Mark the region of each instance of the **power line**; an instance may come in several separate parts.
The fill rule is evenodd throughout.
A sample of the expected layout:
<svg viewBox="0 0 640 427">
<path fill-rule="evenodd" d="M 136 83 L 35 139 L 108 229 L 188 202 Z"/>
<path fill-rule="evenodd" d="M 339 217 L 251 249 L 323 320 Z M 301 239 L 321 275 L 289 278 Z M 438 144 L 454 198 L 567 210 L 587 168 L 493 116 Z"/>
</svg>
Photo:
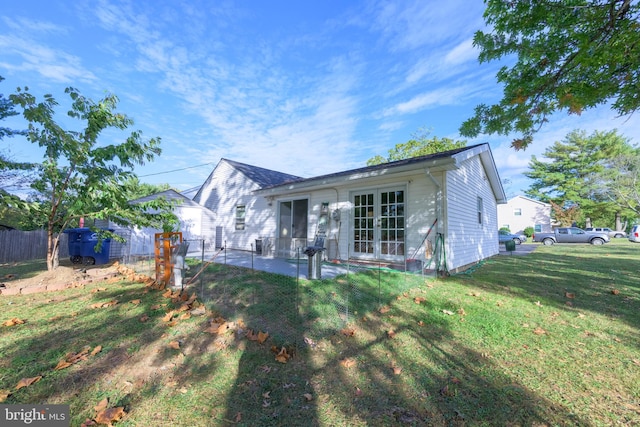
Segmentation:
<svg viewBox="0 0 640 427">
<path fill-rule="evenodd" d="M 171 173 L 181 171 L 195 168 L 214 164 L 210 162 L 211 163 L 207 163 L 193 166 L 184 168 L 167 171 L 159 172 L 150 174 L 142 175 L 137 176 L 140 178 L 145 177 L 158 175 Z"/>
</svg>

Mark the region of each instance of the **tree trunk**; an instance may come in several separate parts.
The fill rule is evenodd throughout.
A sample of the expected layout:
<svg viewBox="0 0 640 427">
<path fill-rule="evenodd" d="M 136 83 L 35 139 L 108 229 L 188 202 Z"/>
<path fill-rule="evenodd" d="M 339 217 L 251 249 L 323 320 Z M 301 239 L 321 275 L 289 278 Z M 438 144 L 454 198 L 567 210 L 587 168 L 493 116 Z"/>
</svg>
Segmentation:
<svg viewBox="0 0 640 427">
<path fill-rule="evenodd" d="M 590 228 L 592 227 L 591 220 L 588 216 L 585 220 L 585 228 Z"/>
<path fill-rule="evenodd" d="M 46 260 L 48 272 L 54 270 L 59 266 L 59 236 L 56 236 L 52 229 L 48 227 L 47 234 L 47 255 Z"/>
<path fill-rule="evenodd" d="M 618 211 L 615 216 L 615 230 L 618 231 L 622 230 L 621 226 L 622 227 L 620 214 Z"/>
</svg>

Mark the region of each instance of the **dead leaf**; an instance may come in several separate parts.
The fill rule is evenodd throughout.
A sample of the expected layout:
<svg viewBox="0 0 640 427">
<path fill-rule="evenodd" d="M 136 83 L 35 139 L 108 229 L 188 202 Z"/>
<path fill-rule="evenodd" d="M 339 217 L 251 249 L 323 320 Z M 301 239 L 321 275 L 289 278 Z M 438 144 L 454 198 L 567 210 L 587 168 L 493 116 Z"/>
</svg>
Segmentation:
<svg viewBox="0 0 640 427">
<path fill-rule="evenodd" d="M 612 289 L 611 292 L 613 295 L 617 295 L 619 294 L 619 290 L 615 289 Z"/>
<path fill-rule="evenodd" d="M 115 408 L 108 408 L 96 414 L 95 421 L 99 424 L 105 424 L 110 425 L 114 422 L 119 420 L 126 414 L 123 407 L 117 407 Z"/>
<path fill-rule="evenodd" d="M 279 353 L 276 355 L 275 360 L 281 363 L 287 363 L 288 359 L 291 357 L 287 352 L 286 348 L 284 347 L 282 347 Z"/>
<path fill-rule="evenodd" d="M 420 326 L 424 326 L 425 325 L 424 320 L 423 322 L 422 320 L 418 322 L 419 327 Z"/>
<path fill-rule="evenodd" d="M 533 330 L 533 333 L 537 335 L 543 335 L 547 333 L 545 330 L 539 327 L 537 327 L 537 328 Z"/>
<path fill-rule="evenodd" d="M 382 306 L 379 310 L 379 312 L 383 314 L 388 312 L 390 311 L 390 307 L 385 305 L 386 306 Z"/>
<path fill-rule="evenodd" d="M 104 410 L 108 407 L 108 398 L 105 398 L 99 402 L 94 408 L 94 409 L 96 412 L 100 412 Z"/>
<path fill-rule="evenodd" d="M 162 319 L 165 322 L 169 322 L 174 316 L 175 315 L 175 311 L 172 310 L 167 313 L 166 314 Z"/>
<path fill-rule="evenodd" d="M 351 328 L 343 328 L 340 332 L 344 335 L 348 337 L 353 337 L 355 334 L 355 329 Z"/>
<path fill-rule="evenodd" d="M 137 299 L 130 301 L 131 304 L 138 305 L 141 303 L 141 299 Z"/>
<path fill-rule="evenodd" d="M 14 326 L 20 324 L 24 324 L 25 322 L 24 320 L 17 318 L 13 318 L 9 320 L 8 320 L 3 323 L 3 326 L 8 326 L 6 327 Z"/>
<path fill-rule="evenodd" d="M 18 390 L 24 387 L 27 387 L 37 382 L 41 379 L 42 379 L 42 376 L 35 376 L 37 377 L 28 378 L 24 378 L 19 381 L 15 388 L 17 390 Z"/>
<path fill-rule="evenodd" d="M 175 340 L 170 342 L 169 342 L 168 346 L 173 349 L 179 350 L 180 348 L 180 342 Z"/>
<path fill-rule="evenodd" d="M 0 403 L 4 402 L 12 393 L 11 391 L 7 390 L 0 390 Z"/>
<path fill-rule="evenodd" d="M 311 401 L 313 398 L 312 394 L 308 393 L 307 393 L 303 394 L 303 395 L 306 400 L 307 401 Z"/>
<path fill-rule="evenodd" d="M 542 303 L 541 305 L 540 301 L 536 301 L 535 304 L 536 305 L 540 307 L 542 307 Z"/>
<path fill-rule="evenodd" d="M 448 315 L 453 315 L 454 313 L 452 311 L 443 309 L 442 312 Z"/>
<path fill-rule="evenodd" d="M 260 344 L 262 344 L 266 341 L 269 336 L 270 335 L 266 332 L 259 331 L 261 332 L 258 333 L 257 340 Z"/>
<path fill-rule="evenodd" d="M 458 309 L 457 313 L 462 316 L 465 316 L 466 314 L 465 310 L 463 308 L 459 308 L 461 309 Z"/>
<path fill-rule="evenodd" d="M 143 314 L 139 319 L 139 321 L 143 323 L 149 320 L 150 318 L 147 314 Z"/>
<path fill-rule="evenodd" d="M 355 396 L 358 397 L 362 396 L 363 392 L 362 391 L 359 387 L 356 387 L 355 390 Z"/>
<path fill-rule="evenodd" d="M 66 360 L 60 360 L 54 369 L 55 370 L 61 370 L 73 365 L 73 364 L 69 362 Z"/>
<path fill-rule="evenodd" d="M 356 363 L 355 359 L 351 358 L 345 358 L 340 361 L 340 365 L 341 365 L 346 368 L 350 368 L 356 365 Z"/>
<path fill-rule="evenodd" d="M 392 339 L 395 338 L 396 334 L 396 332 L 392 330 L 388 330 L 390 331 L 387 331 L 387 336 Z"/>
<path fill-rule="evenodd" d="M 103 346 L 99 345 L 95 347 L 90 354 L 92 356 L 94 356 L 100 352 L 101 352 Z"/>
<path fill-rule="evenodd" d="M 402 370 L 402 368 L 394 365 L 392 368 L 394 375 L 398 375 L 401 374 Z"/>
<path fill-rule="evenodd" d="M 414 301 L 416 304 L 420 304 L 420 303 L 425 301 L 427 299 L 423 297 L 416 297 L 415 296 Z"/>
<path fill-rule="evenodd" d="M 566 292 L 565 293 L 565 297 L 568 298 L 572 299 L 575 298 L 575 294 L 574 293 Z"/>
<path fill-rule="evenodd" d="M 234 420 L 237 424 L 238 423 L 242 421 L 242 416 L 241 412 L 238 412 L 235 417 Z"/>
</svg>

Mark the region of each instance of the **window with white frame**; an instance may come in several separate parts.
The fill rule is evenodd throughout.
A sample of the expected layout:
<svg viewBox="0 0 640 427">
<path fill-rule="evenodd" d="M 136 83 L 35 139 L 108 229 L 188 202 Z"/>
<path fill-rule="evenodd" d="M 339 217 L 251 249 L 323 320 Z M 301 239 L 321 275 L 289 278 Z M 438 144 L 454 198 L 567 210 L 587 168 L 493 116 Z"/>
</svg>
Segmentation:
<svg viewBox="0 0 640 427">
<path fill-rule="evenodd" d="M 522 209 L 520 208 L 514 208 L 514 216 L 521 216 L 522 214 Z"/>
<path fill-rule="evenodd" d="M 478 224 L 481 225 L 483 224 L 483 201 L 481 197 L 477 197 L 477 214 Z"/>
<path fill-rule="evenodd" d="M 534 229 L 535 232 L 538 233 L 542 232 L 542 225 L 540 224 L 535 224 Z"/>
<path fill-rule="evenodd" d="M 245 230 L 245 224 L 246 206 L 244 205 L 237 205 L 236 207 L 235 226 L 235 230 L 238 231 Z"/>
</svg>

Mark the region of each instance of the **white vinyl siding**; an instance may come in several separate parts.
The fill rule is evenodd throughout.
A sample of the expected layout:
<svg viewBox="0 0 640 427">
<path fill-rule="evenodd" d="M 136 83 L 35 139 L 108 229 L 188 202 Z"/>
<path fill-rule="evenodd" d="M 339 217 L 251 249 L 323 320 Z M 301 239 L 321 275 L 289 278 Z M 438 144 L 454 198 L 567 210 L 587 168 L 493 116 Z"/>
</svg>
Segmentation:
<svg viewBox="0 0 640 427">
<path fill-rule="evenodd" d="M 498 227 L 496 198 L 487 179 L 482 163 L 477 155 L 461 162 L 460 167 L 455 170 L 446 172 L 447 228 L 445 236 L 445 245 L 447 249 L 447 265 L 449 269 L 453 269 L 475 263 L 484 258 L 497 254 L 499 250 L 497 234 Z M 482 224 L 478 223 L 478 206 L 480 197 L 482 201 Z"/>
</svg>

